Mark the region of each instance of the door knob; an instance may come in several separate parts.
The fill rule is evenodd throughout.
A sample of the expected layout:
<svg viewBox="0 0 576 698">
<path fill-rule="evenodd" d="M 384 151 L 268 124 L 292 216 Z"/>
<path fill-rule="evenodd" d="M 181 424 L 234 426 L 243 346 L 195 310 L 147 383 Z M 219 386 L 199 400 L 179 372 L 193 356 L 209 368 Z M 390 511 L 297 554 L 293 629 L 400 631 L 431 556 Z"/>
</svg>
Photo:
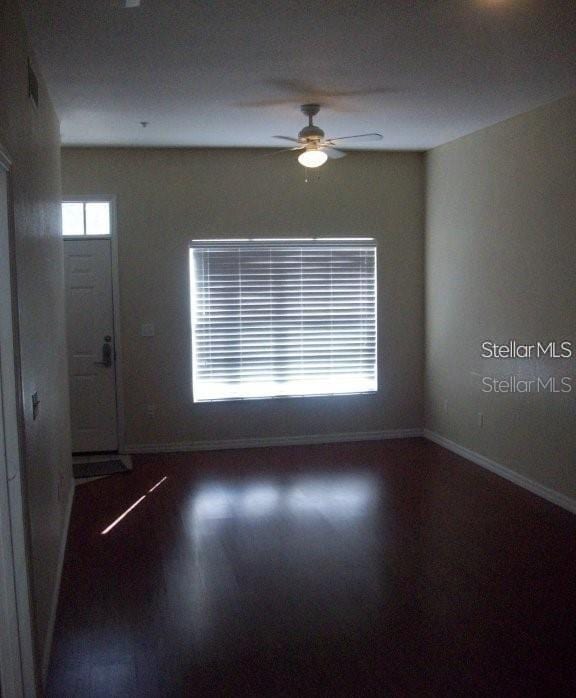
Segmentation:
<svg viewBox="0 0 576 698">
<path fill-rule="evenodd" d="M 100 366 L 108 368 L 112 366 L 112 347 L 109 342 L 111 338 L 107 336 L 103 344 L 102 349 L 102 361 L 94 362 L 94 364 Z"/>
</svg>

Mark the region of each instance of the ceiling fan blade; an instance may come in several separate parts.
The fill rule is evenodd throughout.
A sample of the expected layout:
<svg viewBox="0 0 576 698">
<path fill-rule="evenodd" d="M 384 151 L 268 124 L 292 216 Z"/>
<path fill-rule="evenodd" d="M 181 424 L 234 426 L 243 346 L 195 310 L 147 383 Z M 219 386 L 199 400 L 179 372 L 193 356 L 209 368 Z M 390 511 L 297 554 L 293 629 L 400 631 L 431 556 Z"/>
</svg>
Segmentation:
<svg viewBox="0 0 576 698">
<path fill-rule="evenodd" d="M 295 143 L 299 143 L 299 141 L 297 139 L 290 137 L 279 135 L 275 135 L 271 137 L 278 139 L 287 140 Z"/>
<path fill-rule="evenodd" d="M 379 141 L 383 139 L 383 135 L 376 133 L 369 133 L 367 134 L 361 134 L 349 136 L 328 139 L 328 143 L 332 143 L 338 141 L 352 139 L 361 139 L 366 142 L 371 141 Z"/>
<path fill-rule="evenodd" d="M 329 145 L 324 148 L 322 148 L 326 154 L 330 159 L 338 159 L 346 156 L 348 154 L 341 150 Z"/>
<path fill-rule="evenodd" d="M 277 149 L 270 153 L 266 153 L 263 157 L 271 157 L 279 154 L 301 150 L 305 148 L 305 145 L 299 145 L 299 146 L 288 148 Z"/>
</svg>

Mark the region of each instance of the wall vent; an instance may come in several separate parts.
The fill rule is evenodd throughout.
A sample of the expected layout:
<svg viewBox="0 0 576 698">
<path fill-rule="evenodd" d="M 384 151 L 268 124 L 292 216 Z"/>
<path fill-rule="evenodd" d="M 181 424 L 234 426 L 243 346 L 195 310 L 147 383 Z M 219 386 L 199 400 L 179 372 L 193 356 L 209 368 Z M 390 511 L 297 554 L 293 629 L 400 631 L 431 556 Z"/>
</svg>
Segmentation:
<svg viewBox="0 0 576 698">
<path fill-rule="evenodd" d="M 39 89 L 38 80 L 36 75 L 31 65 L 30 61 L 28 61 L 28 94 L 36 106 L 37 108 L 39 104 Z"/>
</svg>

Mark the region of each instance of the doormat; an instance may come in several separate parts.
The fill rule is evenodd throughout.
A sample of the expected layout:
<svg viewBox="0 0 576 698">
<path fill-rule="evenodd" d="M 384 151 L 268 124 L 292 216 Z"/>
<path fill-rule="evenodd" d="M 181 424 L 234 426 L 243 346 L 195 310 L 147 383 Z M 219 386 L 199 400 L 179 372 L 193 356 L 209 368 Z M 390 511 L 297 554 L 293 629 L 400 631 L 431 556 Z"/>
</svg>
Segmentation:
<svg viewBox="0 0 576 698">
<path fill-rule="evenodd" d="M 92 457 L 88 460 L 73 463 L 73 469 L 74 477 L 78 479 L 98 477 L 121 473 L 131 472 L 132 468 L 131 458 L 128 456 L 101 456 L 99 457 Z"/>
</svg>

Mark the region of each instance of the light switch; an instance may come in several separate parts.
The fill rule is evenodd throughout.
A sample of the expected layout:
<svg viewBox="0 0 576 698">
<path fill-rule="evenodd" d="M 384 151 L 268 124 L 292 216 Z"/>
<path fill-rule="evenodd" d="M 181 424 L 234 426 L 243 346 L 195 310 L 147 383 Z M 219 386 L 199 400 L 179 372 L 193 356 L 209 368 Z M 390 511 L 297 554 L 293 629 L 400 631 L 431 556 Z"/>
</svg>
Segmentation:
<svg viewBox="0 0 576 698">
<path fill-rule="evenodd" d="M 140 326 L 142 327 L 141 328 L 140 333 L 142 337 L 151 337 L 155 336 L 155 328 L 153 323 L 145 323 Z"/>
</svg>

